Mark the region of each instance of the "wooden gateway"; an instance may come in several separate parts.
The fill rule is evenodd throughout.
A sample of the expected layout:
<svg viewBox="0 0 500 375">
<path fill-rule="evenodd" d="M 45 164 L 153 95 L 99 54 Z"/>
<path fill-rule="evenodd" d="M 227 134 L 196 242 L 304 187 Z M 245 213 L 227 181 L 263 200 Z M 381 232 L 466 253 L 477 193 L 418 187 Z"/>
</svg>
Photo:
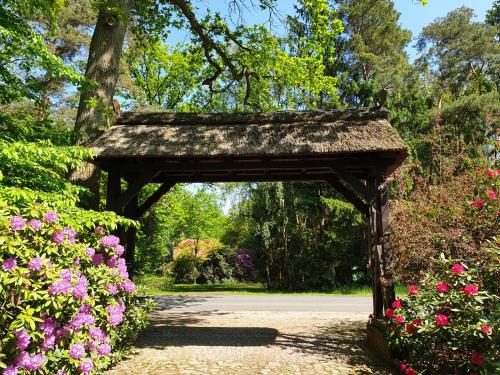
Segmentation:
<svg viewBox="0 0 500 375">
<path fill-rule="evenodd" d="M 91 145 L 96 154 L 94 164 L 108 173 L 107 208 L 129 218 L 138 219 L 176 183 L 259 181 L 327 181 L 361 212 L 365 215 L 369 223 L 369 269 L 372 276 L 374 316 L 379 319 L 395 297 L 391 268 L 391 249 L 386 232 L 388 217 L 386 179 L 407 158 L 407 147 L 396 131 L 390 124 L 385 110 L 379 108 L 342 111 L 323 111 L 248 113 L 123 113 L 114 124 Z M 132 271 L 136 232 L 131 228 L 122 236 L 127 249 L 126 258 Z M 142 188 L 149 183 L 161 184 L 151 196 L 139 204 L 138 196 Z M 126 191 L 121 190 L 122 179 L 129 183 Z"/>
</svg>

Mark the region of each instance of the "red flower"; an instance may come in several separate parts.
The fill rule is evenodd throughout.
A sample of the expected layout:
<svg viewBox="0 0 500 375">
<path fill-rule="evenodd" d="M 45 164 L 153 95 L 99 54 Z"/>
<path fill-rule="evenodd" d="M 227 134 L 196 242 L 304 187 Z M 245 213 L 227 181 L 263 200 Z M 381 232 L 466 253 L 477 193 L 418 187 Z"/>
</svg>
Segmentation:
<svg viewBox="0 0 500 375">
<path fill-rule="evenodd" d="M 463 292 L 467 295 L 477 295 L 478 293 L 478 288 L 476 285 L 470 284 L 463 288 Z"/>
<path fill-rule="evenodd" d="M 488 196 L 491 200 L 495 200 L 497 198 L 497 194 L 496 193 L 492 188 L 488 188 L 487 190 L 487 194 Z"/>
<path fill-rule="evenodd" d="M 400 369 L 401 371 L 405 371 L 408 367 L 407 363 L 404 361 L 403 360 L 400 364 Z"/>
<path fill-rule="evenodd" d="M 487 174 L 488 177 L 494 177 L 495 175 L 495 171 L 494 171 L 490 169 L 488 169 Z"/>
<path fill-rule="evenodd" d="M 412 368 L 410 367 L 406 369 L 405 374 L 406 375 L 416 375 L 416 371 Z"/>
<path fill-rule="evenodd" d="M 486 204 L 487 203 L 483 200 L 476 200 L 471 203 L 471 206 L 476 208 L 485 206 Z"/>
<path fill-rule="evenodd" d="M 482 364 L 484 360 L 484 357 L 480 354 L 476 352 L 472 352 L 471 357 L 471 363 L 478 366 Z"/>
<path fill-rule="evenodd" d="M 445 293 L 449 292 L 449 288 L 445 283 L 441 282 L 437 284 L 436 285 L 436 289 L 438 293 Z"/>
<path fill-rule="evenodd" d="M 445 315 L 439 314 L 435 316 L 436 325 L 441 326 L 445 326 L 449 324 L 449 320 L 447 316 Z"/>
<path fill-rule="evenodd" d="M 419 289 L 418 286 L 414 285 L 409 285 L 408 288 L 408 293 L 410 296 L 414 296 L 418 294 Z"/>
<path fill-rule="evenodd" d="M 415 319 L 411 322 L 416 326 L 420 326 L 422 323 L 423 322 L 419 319 Z"/>
<path fill-rule="evenodd" d="M 395 315 L 393 310 L 389 308 L 385 310 L 385 316 L 391 318 L 395 317 L 393 316 Z"/>
<path fill-rule="evenodd" d="M 464 266 L 458 263 L 451 267 L 451 271 L 456 275 L 462 274 L 461 273 L 465 270 Z"/>
<path fill-rule="evenodd" d="M 481 327 L 481 331 L 486 334 L 489 335 L 493 334 L 492 333 L 492 329 L 493 330 L 492 326 L 486 325 L 485 325 Z"/>
<path fill-rule="evenodd" d="M 407 325 L 405 329 L 408 334 L 412 334 L 414 333 L 416 329 L 416 325 L 412 323 L 408 325 Z"/>
<path fill-rule="evenodd" d="M 395 323 L 398 324 L 403 324 L 405 321 L 406 320 L 404 316 L 397 316 L 395 319 Z"/>
<path fill-rule="evenodd" d="M 401 301 L 399 299 L 392 301 L 392 307 L 395 309 L 400 309 L 402 306 Z"/>
</svg>

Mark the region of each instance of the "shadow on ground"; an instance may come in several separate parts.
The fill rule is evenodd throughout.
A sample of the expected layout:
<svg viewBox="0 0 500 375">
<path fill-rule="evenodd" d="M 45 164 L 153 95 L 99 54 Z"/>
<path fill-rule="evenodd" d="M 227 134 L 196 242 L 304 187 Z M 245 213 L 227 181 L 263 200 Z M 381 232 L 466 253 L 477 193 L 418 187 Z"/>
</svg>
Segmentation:
<svg viewBox="0 0 500 375">
<path fill-rule="evenodd" d="M 151 297 L 155 302 L 157 306 L 157 310 L 169 310 L 174 309 L 180 307 L 190 307 L 202 304 L 202 303 L 214 297 L 206 296 L 208 297 L 186 296 L 170 296 L 167 298 L 159 296 Z"/>
</svg>

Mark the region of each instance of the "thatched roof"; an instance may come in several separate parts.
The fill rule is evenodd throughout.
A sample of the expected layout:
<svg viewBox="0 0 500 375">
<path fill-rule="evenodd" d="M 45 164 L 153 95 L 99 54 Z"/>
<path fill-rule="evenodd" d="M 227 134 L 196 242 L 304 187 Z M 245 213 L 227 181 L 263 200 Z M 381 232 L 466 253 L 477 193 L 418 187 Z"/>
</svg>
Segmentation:
<svg viewBox="0 0 500 375">
<path fill-rule="evenodd" d="M 186 157 L 267 156 L 272 157 L 302 155 L 337 155 L 345 153 L 371 153 L 384 152 L 393 154 L 399 158 L 405 158 L 408 148 L 387 119 L 387 112 L 379 109 L 362 109 L 345 111 L 307 111 L 255 113 L 213 113 L 209 114 L 189 113 L 124 113 L 111 128 L 96 140 L 91 146 L 97 155 L 97 159 L 111 159 L 133 157 Z"/>
</svg>

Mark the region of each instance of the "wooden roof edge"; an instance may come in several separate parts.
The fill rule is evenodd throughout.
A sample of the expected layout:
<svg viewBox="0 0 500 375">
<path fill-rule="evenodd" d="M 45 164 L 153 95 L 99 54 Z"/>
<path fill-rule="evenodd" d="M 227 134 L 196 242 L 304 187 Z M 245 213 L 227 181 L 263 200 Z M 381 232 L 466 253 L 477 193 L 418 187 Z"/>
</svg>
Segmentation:
<svg viewBox="0 0 500 375">
<path fill-rule="evenodd" d="M 325 110 L 291 111 L 255 112 L 247 112 L 225 113 L 221 112 L 213 113 L 181 112 L 125 112 L 115 119 L 115 125 L 230 125 L 239 124 L 243 125 L 254 124 L 288 123 L 314 121 L 319 122 L 332 122 L 340 120 L 359 121 L 367 120 L 388 119 L 388 110 L 382 107 L 363 107 L 365 108 L 342 110 Z"/>
</svg>

